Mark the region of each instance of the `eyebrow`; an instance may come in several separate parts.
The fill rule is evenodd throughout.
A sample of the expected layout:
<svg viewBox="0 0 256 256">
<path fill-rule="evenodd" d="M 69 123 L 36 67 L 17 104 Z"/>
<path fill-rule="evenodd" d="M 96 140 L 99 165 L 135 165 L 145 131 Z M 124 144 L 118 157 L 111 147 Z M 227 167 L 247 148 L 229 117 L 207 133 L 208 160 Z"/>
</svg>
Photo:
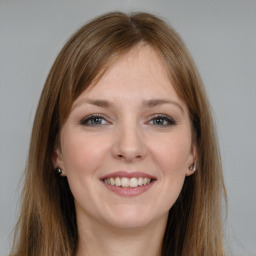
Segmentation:
<svg viewBox="0 0 256 256">
<path fill-rule="evenodd" d="M 105 100 L 101 100 L 87 99 L 83 99 L 79 101 L 73 105 L 72 109 L 73 109 L 83 104 L 89 104 L 101 107 L 106 108 L 111 106 L 111 103 Z"/>
<path fill-rule="evenodd" d="M 184 112 L 184 110 L 182 106 L 177 102 L 172 100 L 166 99 L 151 99 L 146 101 L 142 104 L 148 107 L 154 107 L 159 105 L 168 104 L 172 104 L 176 106 L 180 109 L 183 114 Z"/>
<path fill-rule="evenodd" d="M 142 105 L 145 107 L 153 108 L 153 107 L 165 104 L 170 104 L 174 105 L 180 109 L 183 114 L 184 114 L 184 110 L 182 106 L 177 102 L 172 100 L 166 99 L 151 99 L 149 100 L 145 100 Z M 112 106 L 111 102 L 107 101 L 108 100 L 92 99 L 83 99 L 74 104 L 75 105 L 71 108 L 73 109 L 83 104 L 88 104 L 93 105 L 104 108 L 108 108 Z"/>
</svg>

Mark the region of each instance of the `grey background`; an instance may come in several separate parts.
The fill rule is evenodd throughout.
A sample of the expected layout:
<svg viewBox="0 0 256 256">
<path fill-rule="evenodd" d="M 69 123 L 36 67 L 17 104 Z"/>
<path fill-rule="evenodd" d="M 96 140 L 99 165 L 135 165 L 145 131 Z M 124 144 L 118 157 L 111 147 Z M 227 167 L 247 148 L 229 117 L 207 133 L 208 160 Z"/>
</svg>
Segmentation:
<svg viewBox="0 0 256 256">
<path fill-rule="evenodd" d="M 190 50 L 199 68 L 211 101 L 218 129 L 223 161 L 225 180 L 229 199 L 228 212 L 225 227 L 229 255 L 242 256 L 256 255 L 256 113 L 256 0 L 207 0 L 184 0 L 170 1 L 145 0 L 77 1 L 63 1 L 44 0 L 40 1 L 12 0 L 0 1 L 0 256 L 7 255 L 10 241 L 10 235 L 17 217 L 19 206 L 19 196 L 22 185 L 20 180 L 26 159 L 31 128 L 35 111 L 41 90 L 48 72 L 59 50 L 70 35 L 85 22 L 103 12 L 116 10 L 129 11 L 148 11 L 166 18 L 171 25 L 179 32 Z"/>
</svg>

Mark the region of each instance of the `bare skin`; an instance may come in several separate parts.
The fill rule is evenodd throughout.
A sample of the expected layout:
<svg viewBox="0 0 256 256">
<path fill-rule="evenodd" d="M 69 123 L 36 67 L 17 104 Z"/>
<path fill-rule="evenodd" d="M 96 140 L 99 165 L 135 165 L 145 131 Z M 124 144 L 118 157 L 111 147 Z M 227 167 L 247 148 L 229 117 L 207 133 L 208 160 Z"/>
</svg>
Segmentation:
<svg viewBox="0 0 256 256">
<path fill-rule="evenodd" d="M 107 226 L 100 225 L 96 222 L 89 222 L 86 228 L 80 231 L 80 238 L 77 256 L 128 256 L 132 255 L 139 256 L 145 255 L 150 256 L 161 256 L 161 243 L 162 238 L 165 228 L 165 223 L 161 222 L 162 225 L 158 225 L 158 222 L 151 225 L 146 228 L 128 229 L 118 230 L 111 228 Z"/>
<path fill-rule="evenodd" d="M 184 183 L 185 177 L 194 173 L 188 168 L 195 161 L 196 151 L 192 141 L 190 122 L 187 106 L 181 100 L 176 93 L 167 73 L 165 67 L 157 53 L 150 46 L 138 46 L 125 55 L 119 58 L 94 87 L 83 92 L 74 103 L 70 115 L 61 130 L 60 147 L 56 152 L 55 165 L 61 168 L 68 181 L 75 200 L 79 240 L 77 256 L 143 256 L 160 256 L 161 246 L 169 211 L 177 199 Z M 139 178 L 143 178 L 144 184 L 140 184 Z M 120 177 L 121 185 L 115 179 Z"/>
</svg>

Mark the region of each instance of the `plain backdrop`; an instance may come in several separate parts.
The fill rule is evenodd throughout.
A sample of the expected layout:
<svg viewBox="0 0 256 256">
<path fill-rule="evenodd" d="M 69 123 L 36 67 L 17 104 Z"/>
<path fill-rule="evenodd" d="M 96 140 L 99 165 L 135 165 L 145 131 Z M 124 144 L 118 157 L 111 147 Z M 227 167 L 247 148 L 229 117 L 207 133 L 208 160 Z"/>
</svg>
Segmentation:
<svg viewBox="0 0 256 256">
<path fill-rule="evenodd" d="M 227 239 L 226 244 L 230 251 L 228 255 L 241 256 L 256 256 L 256 97 L 256 1 L 242 0 L 176 0 L 117 0 L 101 1 L 97 0 L 79 1 L 52 0 L 30 1 L 25 0 L 5 1 L 0 1 L 0 256 L 6 256 L 9 250 L 11 233 L 17 219 L 19 208 L 19 197 L 22 186 L 21 179 L 25 164 L 33 119 L 39 97 L 48 72 L 56 56 L 63 45 L 72 33 L 88 20 L 104 12 L 117 10 L 126 11 L 144 11 L 151 12 L 163 18 L 177 30 L 187 45 L 198 67 L 206 87 L 212 106 L 218 130 L 223 162 L 225 179 L 228 195 L 228 216 L 225 223 L 225 228 Z"/>
</svg>

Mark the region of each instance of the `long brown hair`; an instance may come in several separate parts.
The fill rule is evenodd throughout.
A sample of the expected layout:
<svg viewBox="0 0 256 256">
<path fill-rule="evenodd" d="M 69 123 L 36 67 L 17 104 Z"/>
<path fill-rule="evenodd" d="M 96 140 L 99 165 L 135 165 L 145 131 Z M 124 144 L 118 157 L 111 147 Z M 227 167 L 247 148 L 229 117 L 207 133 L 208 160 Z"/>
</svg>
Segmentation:
<svg viewBox="0 0 256 256">
<path fill-rule="evenodd" d="M 136 13 L 129 15 L 118 12 L 103 15 L 91 21 L 75 33 L 65 45 L 59 54 L 49 74 L 41 95 L 34 122 L 25 176 L 25 182 L 22 197 L 21 211 L 13 246 L 12 255 L 19 256 L 55 256 L 59 255 L 74 256 L 76 251 L 78 240 L 74 201 L 66 179 L 58 177 L 55 173 L 52 161 L 54 151 L 59 142 L 59 133 L 62 126 L 68 116 L 74 101 L 82 92 L 100 78 L 108 68 L 120 55 L 125 53 L 140 43 L 148 44 L 159 53 L 179 96 L 187 104 L 190 114 L 191 122 L 198 153 L 197 160 L 197 172 L 193 175 L 186 178 L 181 194 L 169 212 L 169 217 L 162 244 L 162 255 L 189 256 L 224 255 L 222 229 L 221 207 L 222 197 L 225 193 L 220 156 L 213 122 L 209 104 L 201 80 L 194 63 L 181 39 L 175 31 L 162 20 L 150 14 L 144 13 Z"/>
</svg>

